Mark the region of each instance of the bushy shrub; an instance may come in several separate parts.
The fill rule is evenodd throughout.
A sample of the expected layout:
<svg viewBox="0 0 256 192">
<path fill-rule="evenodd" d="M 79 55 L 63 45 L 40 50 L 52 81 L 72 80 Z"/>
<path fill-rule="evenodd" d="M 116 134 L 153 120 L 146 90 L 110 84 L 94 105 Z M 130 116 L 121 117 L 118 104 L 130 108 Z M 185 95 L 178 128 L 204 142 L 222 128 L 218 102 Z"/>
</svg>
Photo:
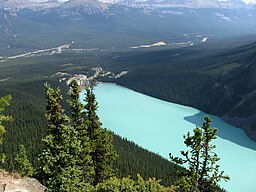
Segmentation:
<svg viewBox="0 0 256 192">
<path fill-rule="evenodd" d="M 165 187 L 160 184 L 160 180 L 156 180 L 155 178 L 151 179 L 145 180 L 138 174 L 137 176 L 137 180 L 135 181 L 133 180 L 129 177 L 118 179 L 120 178 L 113 177 L 103 182 L 98 184 L 96 187 L 96 192 L 121 192 L 119 191 L 128 192 L 175 192 L 175 187 Z"/>
</svg>

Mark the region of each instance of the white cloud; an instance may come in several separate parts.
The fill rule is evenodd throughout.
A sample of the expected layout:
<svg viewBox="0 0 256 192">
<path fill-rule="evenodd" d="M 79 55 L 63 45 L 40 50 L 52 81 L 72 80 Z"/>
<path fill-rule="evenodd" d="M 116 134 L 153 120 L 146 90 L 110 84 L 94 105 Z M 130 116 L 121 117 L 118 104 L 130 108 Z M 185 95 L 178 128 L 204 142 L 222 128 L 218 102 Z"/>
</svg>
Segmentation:
<svg viewBox="0 0 256 192">
<path fill-rule="evenodd" d="M 242 0 L 247 3 L 252 3 L 256 4 L 256 0 Z"/>
</svg>

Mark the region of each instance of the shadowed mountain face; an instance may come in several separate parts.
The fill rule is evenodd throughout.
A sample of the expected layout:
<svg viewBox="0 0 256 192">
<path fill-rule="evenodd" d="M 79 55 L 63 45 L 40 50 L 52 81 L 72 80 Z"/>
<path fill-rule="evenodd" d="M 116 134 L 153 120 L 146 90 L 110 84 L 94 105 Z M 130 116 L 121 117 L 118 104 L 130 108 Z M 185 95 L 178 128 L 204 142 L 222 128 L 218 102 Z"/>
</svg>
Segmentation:
<svg viewBox="0 0 256 192">
<path fill-rule="evenodd" d="M 256 43 L 255 43 L 236 49 L 224 55 L 219 56 L 226 59 L 230 65 L 235 63 L 240 67 L 235 68 L 227 74 L 223 74 L 221 79 L 216 80 L 213 91 L 213 95 L 218 95 L 215 99 L 213 111 L 216 114 L 222 114 L 223 119 L 239 127 L 243 127 L 251 138 L 256 141 L 256 80 Z"/>
</svg>

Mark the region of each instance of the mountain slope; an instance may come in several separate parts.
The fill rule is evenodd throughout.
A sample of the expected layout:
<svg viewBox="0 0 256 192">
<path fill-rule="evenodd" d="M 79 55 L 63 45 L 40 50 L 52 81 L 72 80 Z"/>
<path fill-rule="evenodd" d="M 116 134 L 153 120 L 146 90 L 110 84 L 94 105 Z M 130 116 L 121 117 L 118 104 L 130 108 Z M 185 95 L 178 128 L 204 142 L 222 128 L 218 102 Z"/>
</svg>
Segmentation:
<svg viewBox="0 0 256 192">
<path fill-rule="evenodd" d="M 217 80 L 215 85 L 219 85 L 212 90 L 219 94 L 219 99 L 215 103 L 216 108 L 213 109 L 213 112 L 222 115 L 223 119 L 239 127 L 244 127 L 247 133 L 252 139 L 256 140 L 256 101 L 256 80 L 255 76 L 256 72 L 256 43 L 252 43 L 252 44 L 236 49 L 224 56 L 221 56 L 229 60 L 229 64 L 236 63 L 240 66 L 233 70 L 228 74 L 223 76 L 220 80 Z"/>
<path fill-rule="evenodd" d="M 256 141 L 256 90 L 256 81 L 255 77 L 256 69 L 256 42 L 248 45 L 219 53 L 213 52 L 208 54 L 209 48 L 200 45 L 195 47 L 173 50 L 160 50 L 127 54 L 116 59 L 115 62 L 124 63 L 123 70 L 131 71 L 126 75 L 116 80 L 118 84 L 128 87 L 140 92 L 165 100 L 194 107 L 206 112 L 220 116 L 226 121 L 236 126 L 244 129 L 250 138 Z"/>
</svg>

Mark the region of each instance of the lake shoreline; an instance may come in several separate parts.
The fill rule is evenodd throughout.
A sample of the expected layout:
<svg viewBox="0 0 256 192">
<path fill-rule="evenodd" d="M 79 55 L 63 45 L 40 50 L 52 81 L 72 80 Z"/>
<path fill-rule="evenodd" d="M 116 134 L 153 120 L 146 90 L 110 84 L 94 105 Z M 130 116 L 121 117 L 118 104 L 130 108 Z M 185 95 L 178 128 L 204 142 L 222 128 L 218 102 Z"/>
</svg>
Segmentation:
<svg viewBox="0 0 256 192">
<path fill-rule="evenodd" d="M 200 109 L 199 110 L 205 113 L 209 114 L 213 116 L 215 116 L 221 119 L 226 123 L 229 124 L 234 127 L 238 129 L 240 129 L 244 131 L 250 140 L 252 140 L 256 145 L 256 135 L 253 134 L 253 135 L 248 134 L 248 128 L 246 127 L 241 126 L 241 122 L 242 120 L 238 118 L 233 118 L 225 116 L 220 116 L 217 114 L 213 114 L 207 111 L 204 111 Z M 155 97 L 150 95 L 148 95 L 142 92 L 140 92 L 129 87 L 127 87 L 123 85 L 119 85 L 118 83 L 114 82 L 98 82 L 96 85 L 96 86 L 100 84 L 111 84 L 125 88 L 141 94 L 146 95 L 155 99 L 159 99 L 161 100 L 169 103 L 170 102 L 179 105 L 183 105 L 181 106 L 196 108 L 193 106 L 180 104 L 180 103 L 164 100 L 160 98 Z"/>
</svg>

